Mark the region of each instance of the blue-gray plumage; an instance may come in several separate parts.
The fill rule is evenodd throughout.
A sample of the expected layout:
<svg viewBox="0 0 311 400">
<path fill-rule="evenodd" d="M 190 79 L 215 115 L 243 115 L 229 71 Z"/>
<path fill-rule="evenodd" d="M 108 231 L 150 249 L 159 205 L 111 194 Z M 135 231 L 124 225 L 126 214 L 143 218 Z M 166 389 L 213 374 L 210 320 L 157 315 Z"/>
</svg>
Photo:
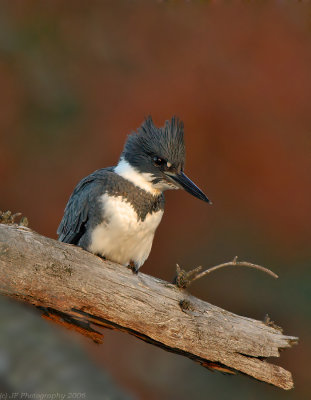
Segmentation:
<svg viewBox="0 0 311 400">
<path fill-rule="evenodd" d="M 133 265 L 136 272 L 146 260 L 150 252 L 155 231 L 162 218 L 164 207 L 164 197 L 163 192 L 167 189 L 184 189 L 193 195 L 207 202 L 210 202 L 203 192 L 183 173 L 185 156 L 183 125 L 175 116 L 161 128 L 156 128 L 150 116 L 144 122 L 137 132 L 129 135 L 117 166 L 98 170 L 81 180 L 76 187 L 67 204 L 64 215 L 57 232 L 60 241 L 75 244 L 93 253 L 124 265 Z"/>
</svg>

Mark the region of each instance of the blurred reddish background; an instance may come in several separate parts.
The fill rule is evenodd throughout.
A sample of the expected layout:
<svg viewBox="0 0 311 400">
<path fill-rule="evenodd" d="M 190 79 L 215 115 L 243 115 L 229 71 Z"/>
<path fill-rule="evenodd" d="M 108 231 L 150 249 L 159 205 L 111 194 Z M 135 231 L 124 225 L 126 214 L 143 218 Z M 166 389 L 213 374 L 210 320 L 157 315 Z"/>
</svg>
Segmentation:
<svg viewBox="0 0 311 400">
<path fill-rule="evenodd" d="M 311 9 L 309 4 L 281 1 L 222 6 L 209 2 L 86 1 L 38 1 L 1 1 L 0 28 L 0 172 L 1 187 L 0 210 L 22 211 L 29 219 L 31 228 L 54 239 L 68 198 L 78 180 L 96 169 L 116 164 L 127 134 L 138 127 L 147 114 L 159 125 L 176 113 L 184 122 L 187 150 L 186 172 L 207 194 L 214 203 L 211 207 L 181 191 L 167 193 L 165 216 L 157 232 L 152 253 L 141 271 L 167 280 L 173 279 L 176 262 L 187 269 L 199 265 L 207 267 L 231 259 L 235 256 L 272 268 L 281 277 L 277 282 L 259 272 L 240 269 L 221 271 L 192 286 L 191 293 L 207 301 L 246 316 L 263 319 L 266 313 L 289 334 L 301 337 L 299 346 L 285 352 L 278 362 L 293 372 L 296 385 L 294 391 L 286 392 L 240 377 L 229 377 L 211 373 L 190 361 L 154 348 L 126 335 L 107 331 L 104 345 L 100 347 L 82 341 L 99 366 L 110 372 L 119 385 L 139 398 L 158 399 L 204 399 L 210 396 L 223 399 L 307 399 L 310 395 L 311 321 L 310 317 L 311 297 L 310 270 L 311 202 Z"/>
</svg>

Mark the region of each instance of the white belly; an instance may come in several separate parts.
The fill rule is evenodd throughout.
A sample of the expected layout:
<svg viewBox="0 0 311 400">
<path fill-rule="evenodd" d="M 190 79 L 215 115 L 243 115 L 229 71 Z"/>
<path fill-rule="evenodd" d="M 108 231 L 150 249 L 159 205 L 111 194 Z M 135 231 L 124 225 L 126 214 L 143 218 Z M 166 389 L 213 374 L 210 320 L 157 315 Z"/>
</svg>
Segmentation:
<svg viewBox="0 0 311 400">
<path fill-rule="evenodd" d="M 110 197 L 105 193 L 101 198 L 103 206 L 103 213 L 105 221 L 94 229 L 92 233 L 91 244 L 87 250 L 101 255 L 110 260 L 126 266 L 132 261 L 136 264 L 138 268 L 143 264 L 149 255 L 156 228 L 157 228 L 161 220 L 163 214 L 162 210 L 147 215 L 144 221 L 137 220 L 137 215 L 131 204 L 122 200 L 122 197 Z"/>
</svg>

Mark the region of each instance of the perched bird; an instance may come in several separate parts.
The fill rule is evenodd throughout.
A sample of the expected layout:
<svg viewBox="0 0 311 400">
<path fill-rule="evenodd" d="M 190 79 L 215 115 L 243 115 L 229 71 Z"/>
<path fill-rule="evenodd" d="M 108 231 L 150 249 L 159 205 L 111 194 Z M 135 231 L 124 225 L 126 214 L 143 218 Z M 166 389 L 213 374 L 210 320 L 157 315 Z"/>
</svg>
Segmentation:
<svg viewBox="0 0 311 400">
<path fill-rule="evenodd" d="M 131 267 L 136 274 L 149 255 L 155 232 L 163 216 L 165 199 L 163 192 L 168 189 L 183 189 L 198 198 L 206 202 L 210 202 L 206 196 L 184 173 L 185 151 L 183 127 L 183 123 L 174 116 L 170 121 L 166 121 L 164 127 L 157 128 L 149 116 L 137 131 L 129 135 L 117 166 L 100 169 L 81 180 L 74 190 L 66 206 L 63 218 L 57 230 L 60 241 L 77 245 L 90 252 L 120 264 Z"/>
</svg>

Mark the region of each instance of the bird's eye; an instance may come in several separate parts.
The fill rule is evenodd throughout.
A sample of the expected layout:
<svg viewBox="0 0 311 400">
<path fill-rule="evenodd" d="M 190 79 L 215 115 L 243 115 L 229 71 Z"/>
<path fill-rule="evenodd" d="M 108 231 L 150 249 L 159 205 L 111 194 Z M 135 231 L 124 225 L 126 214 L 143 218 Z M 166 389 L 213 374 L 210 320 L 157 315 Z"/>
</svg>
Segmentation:
<svg viewBox="0 0 311 400">
<path fill-rule="evenodd" d="M 158 157 L 154 157 L 153 160 L 155 164 L 155 165 L 159 166 L 163 166 L 162 165 L 166 164 L 166 160 L 163 159 Z"/>
</svg>

